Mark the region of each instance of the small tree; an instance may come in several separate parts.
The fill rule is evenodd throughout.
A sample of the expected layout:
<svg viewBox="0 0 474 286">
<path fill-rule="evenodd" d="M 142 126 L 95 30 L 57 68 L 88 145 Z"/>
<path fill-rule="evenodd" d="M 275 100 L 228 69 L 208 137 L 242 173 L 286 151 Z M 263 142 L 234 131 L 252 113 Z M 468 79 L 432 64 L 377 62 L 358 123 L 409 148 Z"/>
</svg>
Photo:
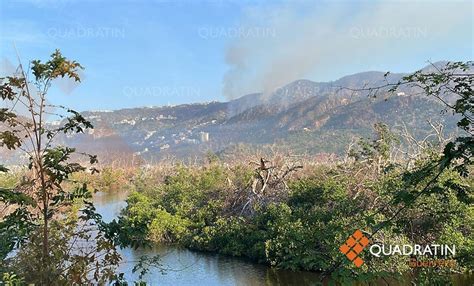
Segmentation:
<svg viewBox="0 0 474 286">
<path fill-rule="evenodd" d="M 98 172 L 92 165 L 98 162 L 96 156 L 82 153 L 76 153 L 74 148 L 55 144 L 55 138 L 60 134 L 81 133 L 94 126 L 79 113 L 65 107 L 48 104 L 46 95 L 55 79 L 67 77 L 80 82 L 79 71 L 84 68 L 77 62 L 68 60 L 57 49 L 45 63 L 35 60 L 31 62 L 31 69 L 25 70 L 20 62 L 16 75 L 0 78 L 1 96 L 5 107 L 0 108 L 0 147 L 19 151 L 28 158 L 27 172 L 22 181 L 14 186 L 0 188 L 0 199 L 6 207 L 0 218 L 0 225 L 2 245 L 1 254 L 3 263 L 8 253 L 16 248 L 20 248 L 19 258 L 30 255 L 31 263 L 38 267 L 29 266 L 27 270 L 40 273 L 25 273 L 29 278 L 26 282 L 48 285 L 61 281 L 65 282 L 86 283 L 91 281 L 102 282 L 114 279 L 114 268 L 120 260 L 114 245 L 104 234 L 100 216 L 96 213 L 93 205 L 89 200 L 91 196 L 86 184 L 76 184 L 70 181 L 70 177 L 74 172 L 88 171 L 92 173 Z M 46 116 L 60 116 L 61 122 L 60 126 L 47 124 Z M 73 161 L 75 154 L 84 155 L 91 166 L 87 167 L 78 162 Z M 79 201 L 83 215 L 76 216 L 78 210 L 72 207 Z M 0 161 L 0 172 L 8 172 L 7 168 Z M 84 244 L 80 247 L 74 248 L 75 242 Z M 25 114 L 19 113 L 22 109 L 26 110 Z M 63 110 L 54 114 L 55 109 Z M 26 254 L 20 250 L 29 250 Z"/>
</svg>

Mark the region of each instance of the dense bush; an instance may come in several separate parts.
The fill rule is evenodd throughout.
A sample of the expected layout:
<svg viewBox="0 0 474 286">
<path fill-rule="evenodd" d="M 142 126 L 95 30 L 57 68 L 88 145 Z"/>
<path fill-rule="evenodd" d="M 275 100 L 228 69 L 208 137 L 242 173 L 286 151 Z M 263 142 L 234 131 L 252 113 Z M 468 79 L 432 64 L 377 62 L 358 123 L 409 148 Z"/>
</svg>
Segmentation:
<svg viewBox="0 0 474 286">
<path fill-rule="evenodd" d="M 251 212 L 243 212 L 245 200 L 239 199 L 243 191 L 250 193 L 257 188 L 248 186 L 258 183 L 260 169 L 243 164 L 230 166 L 217 162 L 201 167 L 178 166 L 158 183 L 146 186 L 138 182 L 128 201 L 128 206 L 121 216 L 119 224 L 145 226 L 146 231 L 135 231 L 129 240 L 175 243 L 193 249 L 249 258 L 256 261 L 287 269 L 329 272 L 343 280 L 348 277 L 366 279 L 384 276 L 398 276 L 410 270 L 405 256 L 374 257 L 362 252 L 362 257 L 366 263 L 358 269 L 339 252 L 339 247 L 354 230 L 361 229 L 376 242 L 405 244 L 410 243 L 431 243 L 456 244 L 457 251 L 458 271 L 464 271 L 473 268 L 472 254 L 474 250 L 472 237 L 474 216 L 471 201 L 472 180 L 460 177 L 456 171 L 444 169 L 434 184 L 429 184 L 430 178 L 435 175 L 438 169 L 426 167 L 436 160 L 431 153 L 418 159 L 415 167 L 409 170 L 386 159 L 360 162 L 356 160 L 345 164 L 326 166 L 314 166 L 288 177 L 288 188 L 278 189 L 281 193 L 253 203 Z M 372 150 L 368 156 L 373 158 L 382 156 L 380 152 Z M 424 194 L 412 200 L 427 185 Z M 272 194 L 272 190 L 266 190 L 267 194 Z"/>
</svg>

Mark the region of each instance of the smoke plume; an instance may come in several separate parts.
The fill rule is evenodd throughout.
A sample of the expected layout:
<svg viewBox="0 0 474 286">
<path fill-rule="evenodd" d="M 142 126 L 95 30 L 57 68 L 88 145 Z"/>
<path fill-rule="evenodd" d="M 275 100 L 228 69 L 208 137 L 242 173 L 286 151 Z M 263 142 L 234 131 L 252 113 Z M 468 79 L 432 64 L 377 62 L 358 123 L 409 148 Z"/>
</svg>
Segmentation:
<svg viewBox="0 0 474 286">
<path fill-rule="evenodd" d="M 271 7 L 248 7 L 241 25 L 250 31 L 259 27 L 265 27 L 266 33 L 244 33 L 230 42 L 226 51 L 226 61 L 229 67 L 223 79 L 223 94 L 230 100 L 249 93 L 258 92 L 270 93 L 279 87 L 297 79 L 310 77 L 314 80 L 329 80 L 328 75 L 335 72 L 342 75 L 350 70 L 351 66 L 364 66 L 368 68 L 377 66 L 394 65 L 406 58 L 416 56 L 422 63 L 428 60 L 442 60 L 430 58 L 431 52 L 470 43 L 472 48 L 472 17 L 473 5 L 471 1 L 419 2 L 345 2 L 309 4 L 305 2 L 300 2 Z M 471 33 L 465 34 L 467 28 Z"/>
</svg>

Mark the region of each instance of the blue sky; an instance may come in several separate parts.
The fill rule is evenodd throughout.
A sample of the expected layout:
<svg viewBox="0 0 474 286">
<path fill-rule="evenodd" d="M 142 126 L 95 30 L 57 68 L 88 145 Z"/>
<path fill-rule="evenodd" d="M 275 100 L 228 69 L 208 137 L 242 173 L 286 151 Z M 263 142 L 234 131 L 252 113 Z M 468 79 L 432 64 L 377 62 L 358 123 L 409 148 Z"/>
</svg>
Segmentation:
<svg viewBox="0 0 474 286">
<path fill-rule="evenodd" d="M 62 80 L 51 93 L 51 103 L 66 105 L 79 110 L 117 109 L 129 107 L 187 103 L 217 100 L 222 101 L 252 92 L 267 91 L 301 77 L 317 81 L 334 80 L 344 75 L 369 70 L 413 71 L 425 65 L 427 60 L 473 60 L 473 4 L 469 1 L 462 2 L 434 1 L 414 4 L 404 1 L 395 2 L 349 1 L 336 3 L 309 1 L 283 2 L 267 1 L 50 1 L 31 0 L 27 1 L 2 1 L 0 5 L 1 59 L 3 74 L 17 63 L 13 42 L 25 63 L 31 59 L 45 59 L 57 47 L 68 57 L 79 61 L 85 68 L 82 83 L 76 86 Z"/>
</svg>

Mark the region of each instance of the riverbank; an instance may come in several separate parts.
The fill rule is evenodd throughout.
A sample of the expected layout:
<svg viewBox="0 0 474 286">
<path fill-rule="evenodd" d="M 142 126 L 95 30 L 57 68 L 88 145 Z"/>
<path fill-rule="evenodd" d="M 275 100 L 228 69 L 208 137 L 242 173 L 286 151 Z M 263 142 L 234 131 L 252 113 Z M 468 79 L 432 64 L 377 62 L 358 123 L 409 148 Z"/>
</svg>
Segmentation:
<svg viewBox="0 0 474 286">
<path fill-rule="evenodd" d="M 127 281 L 134 281 L 138 280 L 138 275 L 132 272 L 134 261 L 138 260 L 140 256 L 146 255 L 151 256 L 160 254 L 164 272 L 159 269 L 151 269 L 150 273 L 145 276 L 144 280 L 150 285 L 195 285 L 198 280 L 200 285 L 218 286 L 237 285 L 310 285 L 321 278 L 317 273 L 305 272 L 297 272 L 280 269 L 275 269 L 262 264 L 254 263 L 244 259 L 209 253 L 193 251 L 183 248 L 163 244 L 147 249 L 141 248 L 137 250 L 127 248 L 119 250 L 124 260 L 118 271 L 124 273 Z M 125 201 L 127 194 L 123 192 L 102 192 L 94 194 L 94 202 L 98 212 L 103 216 L 104 221 L 108 222 L 117 218 L 121 211 L 126 205 Z"/>
<path fill-rule="evenodd" d="M 147 241 L 156 245 L 169 243 L 190 249 L 248 259 L 280 269 L 318 273 L 332 271 L 332 278 L 353 283 L 360 281 L 375 281 L 408 277 L 418 284 L 451 283 L 452 274 L 458 272 L 463 273 L 471 269 L 472 237 L 472 206 L 457 195 L 458 189 L 453 188 L 453 179 L 467 188 L 473 183 L 450 170 L 445 170 L 436 183 L 428 187 L 434 191 L 421 197 L 414 203 L 403 197 L 415 193 L 426 185 L 428 178 L 414 180 L 407 175 L 415 176 L 419 170 L 396 167 L 383 172 L 380 162 L 369 164 L 352 163 L 341 165 L 310 165 L 300 169 L 299 164 L 282 161 L 278 163 L 267 161 L 260 167 L 238 163 L 233 165 L 216 162 L 201 166 L 190 166 L 178 165 L 164 173 L 150 169 L 142 171 L 133 179 L 127 207 L 118 220 L 118 225 L 126 231 L 127 235 L 120 238 L 124 244 Z M 365 263 L 359 268 L 339 252 L 339 246 L 357 229 L 362 230 L 373 241 L 390 244 L 421 244 L 442 242 L 446 244 L 456 244 L 456 255 L 457 265 L 451 269 L 427 268 L 411 269 L 408 263 L 408 257 L 394 255 L 381 257 L 372 256 L 366 251 L 359 254 Z M 384 227 L 378 228 L 396 213 L 397 219 Z M 425 159 L 425 164 L 430 164 L 430 159 Z M 434 192 L 442 188 L 444 193 Z M 422 163 L 418 168 L 426 167 Z"/>
<path fill-rule="evenodd" d="M 138 281 L 138 275 L 132 272 L 134 262 L 144 255 L 149 256 L 160 255 L 164 273 L 159 269 L 152 269 L 144 278 L 148 285 L 195 285 L 198 280 L 200 285 L 218 286 L 245 285 L 255 286 L 264 285 L 268 286 L 287 285 L 317 285 L 321 278 L 321 274 L 304 271 L 295 271 L 273 268 L 263 264 L 259 264 L 248 260 L 212 253 L 189 250 L 185 248 L 163 244 L 150 248 L 134 250 L 128 247 L 120 250 L 123 260 L 120 266 L 119 271 L 124 273 L 127 281 Z M 126 205 L 127 192 L 99 192 L 94 195 L 94 202 L 98 212 L 102 215 L 106 222 L 117 219 L 120 213 Z M 451 280 L 453 285 L 460 286 L 470 286 L 474 276 L 470 275 L 453 275 Z M 410 283 L 411 278 L 405 277 L 405 282 L 391 281 L 391 285 L 403 285 Z M 374 285 L 387 285 L 383 280 Z"/>
</svg>

